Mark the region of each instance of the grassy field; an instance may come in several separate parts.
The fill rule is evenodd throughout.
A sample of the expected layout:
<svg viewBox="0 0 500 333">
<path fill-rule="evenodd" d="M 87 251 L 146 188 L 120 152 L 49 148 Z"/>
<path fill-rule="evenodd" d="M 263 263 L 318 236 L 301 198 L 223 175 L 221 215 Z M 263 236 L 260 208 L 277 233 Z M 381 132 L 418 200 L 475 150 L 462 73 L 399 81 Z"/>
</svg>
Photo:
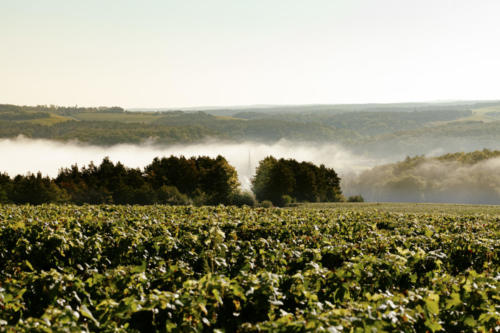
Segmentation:
<svg viewBox="0 0 500 333">
<path fill-rule="evenodd" d="M 28 123 L 43 125 L 48 126 L 53 125 L 57 123 L 73 120 L 72 118 L 55 114 L 51 113 L 50 112 L 50 117 L 46 118 L 35 119 L 23 121 L 24 122 L 30 122 Z"/>
<path fill-rule="evenodd" d="M 87 112 L 82 112 L 80 113 L 76 113 L 73 117 L 78 120 L 87 121 L 110 121 L 130 123 L 150 123 L 158 119 L 159 115 L 154 113 L 133 112 L 119 113 L 109 113 Z"/>
<path fill-rule="evenodd" d="M 472 111 L 472 115 L 467 117 L 461 118 L 457 120 L 450 122 L 460 122 L 475 121 L 488 122 L 499 121 L 500 119 L 498 116 L 491 115 L 500 112 L 500 105 L 494 105 L 496 106 L 491 106 L 474 109 Z"/>
<path fill-rule="evenodd" d="M 495 105 L 497 106 L 491 106 L 472 110 L 473 114 L 473 119 L 471 120 L 478 120 L 487 122 L 496 121 L 500 120 L 499 116 L 492 116 L 492 114 L 495 114 L 500 112 L 500 105 Z"/>
<path fill-rule="evenodd" d="M 217 207 L 123 206 L 22 206 L 0 205 L 0 331 L 75 332 L 113 331 L 118 332 L 209 332 L 307 332 L 490 332 L 500 330 L 500 219 L 476 206 L 457 210 L 447 206 L 442 213 L 440 207 L 415 205 L 339 204 L 311 208 L 281 209 Z"/>
<path fill-rule="evenodd" d="M 493 105 L 495 106 L 479 107 L 481 108 L 472 109 L 472 114 L 468 116 L 448 121 L 437 121 L 429 123 L 428 125 L 433 126 L 437 126 L 449 124 L 453 123 L 474 122 L 481 122 L 488 123 L 493 122 L 500 121 L 500 105 Z"/>
</svg>

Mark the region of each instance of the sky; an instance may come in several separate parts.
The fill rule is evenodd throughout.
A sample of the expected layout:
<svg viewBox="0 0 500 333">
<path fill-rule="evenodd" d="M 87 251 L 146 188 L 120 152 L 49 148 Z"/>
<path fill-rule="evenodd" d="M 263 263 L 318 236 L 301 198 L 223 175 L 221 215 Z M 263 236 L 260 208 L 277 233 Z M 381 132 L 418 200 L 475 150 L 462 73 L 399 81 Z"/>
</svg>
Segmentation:
<svg viewBox="0 0 500 333">
<path fill-rule="evenodd" d="M 500 1 L 496 0 L 254 0 L 135 0 L 85 0 L 0 0 L 0 103 L 28 105 L 50 104 L 72 106 L 122 106 L 128 108 L 185 107 L 272 104 L 312 104 L 491 99 L 500 99 L 500 22 Z"/>
</svg>

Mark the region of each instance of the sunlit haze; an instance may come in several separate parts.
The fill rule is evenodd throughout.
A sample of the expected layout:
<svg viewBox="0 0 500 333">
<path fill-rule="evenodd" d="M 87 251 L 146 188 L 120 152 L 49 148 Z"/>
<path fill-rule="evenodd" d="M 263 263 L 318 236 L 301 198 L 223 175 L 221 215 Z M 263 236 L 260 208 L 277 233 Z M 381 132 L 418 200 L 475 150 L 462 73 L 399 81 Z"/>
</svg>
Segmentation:
<svg viewBox="0 0 500 333">
<path fill-rule="evenodd" d="M 0 5 L 0 103 L 30 105 L 45 104 L 90 106 L 117 105 L 128 107 L 180 107 L 218 105 L 340 103 L 420 101 L 480 99 L 498 99 L 498 78 L 500 74 L 500 26 L 498 22 L 500 2 L 495 0 L 422 0 L 336 1 L 332 0 L 240 1 L 229 0 L 195 1 L 125 1 L 1 0 Z"/>
<path fill-rule="evenodd" d="M 251 178 L 259 161 L 271 155 L 281 158 L 295 158 L 301 161 L 310 161 L 330 167 L 334 167 L 343 176 L 348 173 L 356 174 L 386 160 L 376 160 L 354 154 L 339 146 L 329 145 L 293 144 L 285 140 L 272 144 L 265 144 L 248 142 L 239 144 L 223 143 L 214 141 L 188 145 L 158 146 L 149 144 L 137 145 L 116 145 L 112 147 L 102 147 L 79 144 L 75 142 L 61 143 L 45 140 L 34 140 L 21 137 L 14 139 L 0 139 L 0 152 L 4 159 L 8 162 L 1 171 L 12 175 L 32 173 L 39 171 L 44 175 L 55 177 L 61 168 L 68 168 L 75 163 L 81 167 L 93 162 L 98 165 L 104 157 L 109 157 L 111 161 L 120 162 L 129 167 L 142 168 L 153 161 L 154 157 L 183 156 L 209 156 L 214 158 L 218 155 L 222 155 L 236 168 L 242 188 L 249 190 Z M 33 169 L 33 164 L 29 161 L 36 161 L 36 170 Z"/>
</svg>

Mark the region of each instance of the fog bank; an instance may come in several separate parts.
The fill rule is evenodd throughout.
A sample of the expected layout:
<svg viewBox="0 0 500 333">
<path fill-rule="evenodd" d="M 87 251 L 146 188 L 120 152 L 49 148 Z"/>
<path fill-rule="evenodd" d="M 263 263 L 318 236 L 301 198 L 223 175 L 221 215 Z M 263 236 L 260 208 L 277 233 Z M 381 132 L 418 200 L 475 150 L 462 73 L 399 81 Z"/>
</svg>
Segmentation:
<svg viewBox="0 0 500 333">
<path fill-rule="evenodd" d="M 162 157 L 171 155 L 188 157 L 203 155 L 213 157 L 220 155 L 224 156 L 237 170 L 243 189 L 250 189 L 250 180 L 254 173 L 259 161 L 270 155 L 279 158 L 293 158 L 299 161 L 307 161 L 333 168 L 342 177 L 349 173 L 357 173 L 369 169 L 375 165 L 389 161 L 371 159 L 356 155 L 337 145 L 326 144 L 322 145 L 301 144 L 293 143 L 283 140 L 272 144 L 268 144 L 248 142 L 244 143 L 227 143 L 212 141 L 200 144 L 161 146 L 150 144 L 134 145 L 124 144 L 107 147 L 86 145 L 75 142 L 65 143 L 46 140 L 19 137 L 15 139 L 0 139 L 0 172 L 7 172 L 11 177 L 18 174 L 35 173 L 39 171 L 44 175 L 56 177 L 60 168 L 66 168 L 76 164 L 80 167 L 87 165 L 92 161 L 98 165 L 106 155 L 114 162 L 122 162 L 126 167 L 141 168 L 150 163 L 154 157 Z"/>
<path fill-rule="evenodd" d="M 473 164 L 465 164 L 457 162 L 441 162 L 435 159 L 426 159 L 421 163 L 409 167 L 403 163 L 387 164 L 395 162 L 394 158 L 371 158 L 358 154 L 338 145 L 327 144 L 317 145 L 296 143 L 283 140 L 272 144 L 250 142 L 240 143 L 228 143 L 213 141 L 198 144 L 163 146 L 151 144 L 133 145 L 125 144 L 108 147 L 95 146 L 72 142 L 67 143 L 19 137 L 15 139 L 0 139 L 0 172 L 7 172 L 10 176 L 38 172 L 53 177 L 57 176 L 59 169 L 76 164 L 80 167 L 87 165 L 92 161 L 98 165 L 106 155 L 114 162 L 122 162 L 126 167 L 141 168 L 151 163 L 154 157 L 183 156 L 188 158 L 194 156 L 223 156 L 236 168 L 243 189 L 249 190 L 251 185 L 250 181 L 260 160 L 270 155 L 279 158 L 293 158 L 299 161 L 307 161 L 333 168 L 342 179 L 342 190 L 346 196 L 360 194 L 368 201 L 419 202 L 467 203 L 500 204 L 500 158 L 489 159 Z"/>
</svg>

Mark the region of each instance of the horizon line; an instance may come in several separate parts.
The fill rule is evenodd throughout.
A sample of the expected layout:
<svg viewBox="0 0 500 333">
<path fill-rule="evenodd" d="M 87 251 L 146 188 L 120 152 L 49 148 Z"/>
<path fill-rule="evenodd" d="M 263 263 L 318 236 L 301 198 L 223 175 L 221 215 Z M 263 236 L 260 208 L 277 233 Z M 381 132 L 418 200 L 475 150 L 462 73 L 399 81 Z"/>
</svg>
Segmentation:
<svg viewBox="0 0 500 333">
<path fill-rule="evenodd" d="M 415 100 L 391 102 L 364 102 L 342 103 L 301 103 L 293 104 L 265 103 L 225 105 L 208 105 L 186 106 L 174 106 L 152 107 L 124 107 L 118 104 L 100 105 L 88 105 L 82 106 L 77 104 L 73 105 L 43 104 L 18 104 L 3 102 L 0 105 L 11 105 L 33 107 L 41 106 L 50 107 L 50 106 L 63 107 L 91 108 L 108 107 L 120 107 L 127 111 L 131 111 L 148 110 L 152 111 L 173 110 L 218 110 L 229 109 L 268 108 L 285 107 L 289 108 L 298 107 L 312 107 L 316 106 L 320 107 L 331 106 L 376 105 L 387 105 L 410 104 L 429 104 L 478 103 L 500 102 L 500 99 L 438 99 L 436 100 Z"/>
</svg>

